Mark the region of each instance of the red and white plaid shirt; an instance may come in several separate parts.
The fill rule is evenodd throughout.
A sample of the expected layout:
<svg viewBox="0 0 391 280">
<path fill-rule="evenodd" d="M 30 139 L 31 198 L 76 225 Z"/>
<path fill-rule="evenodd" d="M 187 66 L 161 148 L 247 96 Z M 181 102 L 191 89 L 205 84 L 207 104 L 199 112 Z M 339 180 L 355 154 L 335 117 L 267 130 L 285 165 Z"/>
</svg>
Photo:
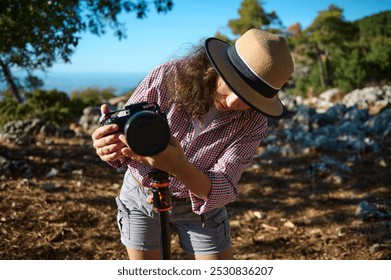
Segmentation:
<svg viewBox="0 0 391 280">
<path fill-rule="evenodd" d="M 176 108 L 175 102 L 172 106 L 169 102 L 168 86 L 166 77 L 168 73 L 175 76 L 181 61 L 173 61 L 161 65 L 156 68 L 142 81 L 128 101 L 127 105 L 145 101 L 158 103 L 162 112 L 166 113 L 171 133 L 179 140 L 187 158 L 196 168 L 210 177 L 212 185 L 211 192 L 208 198 L 204 200 L 197 197 L 193 194 L 176 178 L 170 178 L 170 191 L 172 196 L 180 198 L 190 197 L 192 205 L 193 212 L 200 214 L 207 212 L 213 209 L 222 207 L 236 199 L 238 195 L 238 182 L 243 172 L 250 162 L 262 139 L 267 134 L 267 118 L 251 109 L 243 111 L 231 111 L 220 113 L 217 118 L 196 137 L 192 119 L 188 114 Z M 126 164 L 135 178 L 144 186 L 149 187 L 151 182 L 147 175 L 151 170 L 151 166 L 138 163 L 129 158 L 123 159 L 110 163 L 115 167 L 120 167 Z"/>
</svg>

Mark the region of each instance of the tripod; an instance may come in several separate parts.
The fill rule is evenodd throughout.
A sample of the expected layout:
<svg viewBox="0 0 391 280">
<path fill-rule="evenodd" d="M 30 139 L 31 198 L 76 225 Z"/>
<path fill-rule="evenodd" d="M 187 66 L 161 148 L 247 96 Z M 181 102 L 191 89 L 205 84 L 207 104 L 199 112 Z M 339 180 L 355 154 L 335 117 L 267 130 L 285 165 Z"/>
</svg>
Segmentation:
<svg viewBox="0 0 391 280">
<path fill-rule="evenodd" d="M 158 219 L 159 221 L 160 245 L 160 249 L 161 259 L 166 260 L 171 260 L 171 235 L 169 223 L 169 213 L 168 211 L 172 209 L 171 203 L 171 199 L 169 191 L 169 176 L 167 172 L 156 169 L 148 174 L 152 181 L 150 186 L 152 191 L 153 197 L 153 210 L 159 213 Z"/>
</svg>

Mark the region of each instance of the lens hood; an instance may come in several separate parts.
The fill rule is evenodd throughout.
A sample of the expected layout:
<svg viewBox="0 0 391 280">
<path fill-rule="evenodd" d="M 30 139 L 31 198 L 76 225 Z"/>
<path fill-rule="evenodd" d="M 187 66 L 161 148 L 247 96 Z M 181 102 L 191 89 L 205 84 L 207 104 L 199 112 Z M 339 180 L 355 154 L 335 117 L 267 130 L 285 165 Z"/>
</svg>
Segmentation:
<svg viewBox="0 0 391 280">
<path fill-rule="evenodd" d="M 158 154 L 166 148 L 170 139 L 170 130 L 166 119 L 156 112 L 146 110 L 135 113 L 131 116 L 125 124 L 124 131 L 129 147 L 137 154 L 143 156 L 150 156 Z"/>
</svg>

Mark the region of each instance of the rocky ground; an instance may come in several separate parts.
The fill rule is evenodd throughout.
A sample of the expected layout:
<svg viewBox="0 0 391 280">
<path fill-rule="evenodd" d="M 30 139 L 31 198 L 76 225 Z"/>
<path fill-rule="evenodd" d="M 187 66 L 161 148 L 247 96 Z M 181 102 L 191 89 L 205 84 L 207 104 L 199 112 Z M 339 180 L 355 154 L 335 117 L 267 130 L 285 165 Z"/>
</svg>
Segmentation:
<svg viewBox="0 0 391 280">
<path fill-rule="evenodd" d="M 311 162 L 318 160 L 325 155 L 314 152 L 304 156 L 281 157 L 272 164 L 254 159 L 254 164 L 243 175 L 240 186 L 241 198 L 227 207 L 231 218 L 232 236 L 236 259 L 391 259 L 391 218 L 379 215 L 365 218 L 355 213 L 364 200 L 384 214 L 390 213 L 391 181 L 389 170 L 391 163 L 390 148 L 383 163 L 379 165 L 375 164 L 377 158 L 370 155 L 362 157 L 359 163 L 351 166 L 352 173 L 349 180 L 340 185 L 329 179 L 314 181 L 305 176 Z M 118 193 L 122 175 L 102 163 L 94 153 L 89 139 L 45 138 L 23 149 L 9 144 L 0 146 L 0 154 L 5 155 L 18 165 L 13 166 L 12 174 L 2 174 L 0 184 L 0 259 L 126 259 L 126 252 L 120 243 L 115 219 L 116 209 L 114 198 Z M 173 237 L 173 259 L 185 258 L 177 245 L 177 238 Z M 35 175 L 24 179 L 26 171 Z M 335 159 L 341 155 L 332 155 Z"/>
<path fill-rule="evenodd" d="M 327 119 L 314 115 L 317 123 L 307 123 L 311 129 L 295 142 L 291 134 L 281 134 L 277 124 L 255 156 L 253 162 L 243 175 L 240 184 L 241 198 L 228 206 L 231 224 L 235 259 L 317 259 L 353 259 L 391 259 L 391 147 L 388 142 L 390 134 L 383 133 L 384 129 L 368 128 L 368 118 L 363 129 L 367 131 L 363 141 L 357 135 L 355 142 L 344 141 L 351 147 L 341 151 L 342 136 L 338 143 L 321 142 L 318 135 L 310 131 L 320 131 L 319 125 Z M 27 140 L 20 146 L 11 141 L 0 140 L 0 259 L 127 259 L 126 251 L 120 242 L 116 222 L 116 207 L 114 199 L 121 186 L 122 174 L 109 167 L 96 156 L 89 135 L 74 135 L 58 137 L 41 135 Z M 172 242 L 173 259 L 181 259 L 185 257 L 178 245 L 178 237 L 174 236 Z M 327 145 L 328 149 L 310 148 L 302 146 L 310 134 L 311 141 Z M 291 127 L 284 127 L 284 131 L 307 129 L 291 123 Z M 368 133 L 381 129 L 383 139 Z M 305 123 L 302 113 L 296 113 L 299 123 Z M 271 142 L 283 148 L 277 151 Z M 292 140 L 288 146 L 287 137 Z M 390 127 L 389 118 L 385 123 Z M 346 127 L 340 122 L 338 127 Z"/>
</svg>

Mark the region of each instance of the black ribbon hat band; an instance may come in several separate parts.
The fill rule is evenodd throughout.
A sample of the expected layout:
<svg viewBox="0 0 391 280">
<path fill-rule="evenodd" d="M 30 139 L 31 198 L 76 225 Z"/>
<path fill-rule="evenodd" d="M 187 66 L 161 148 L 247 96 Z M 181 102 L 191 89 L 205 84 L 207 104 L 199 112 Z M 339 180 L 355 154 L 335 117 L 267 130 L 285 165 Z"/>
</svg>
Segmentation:
<svg viewBox="0 0 391 280">
<path fill-rule="evenodd" d="M 272 87 L 265 82 L 250 69 L 237 52 L 235 45 L 235 43 L 227 48 L 227 54 L 230 62 L 244 81 L 252 88 L 259 93 L 265 97 L 269 98 L 273 98 L 277 94 L 279 90 Z"/>
</svg>

